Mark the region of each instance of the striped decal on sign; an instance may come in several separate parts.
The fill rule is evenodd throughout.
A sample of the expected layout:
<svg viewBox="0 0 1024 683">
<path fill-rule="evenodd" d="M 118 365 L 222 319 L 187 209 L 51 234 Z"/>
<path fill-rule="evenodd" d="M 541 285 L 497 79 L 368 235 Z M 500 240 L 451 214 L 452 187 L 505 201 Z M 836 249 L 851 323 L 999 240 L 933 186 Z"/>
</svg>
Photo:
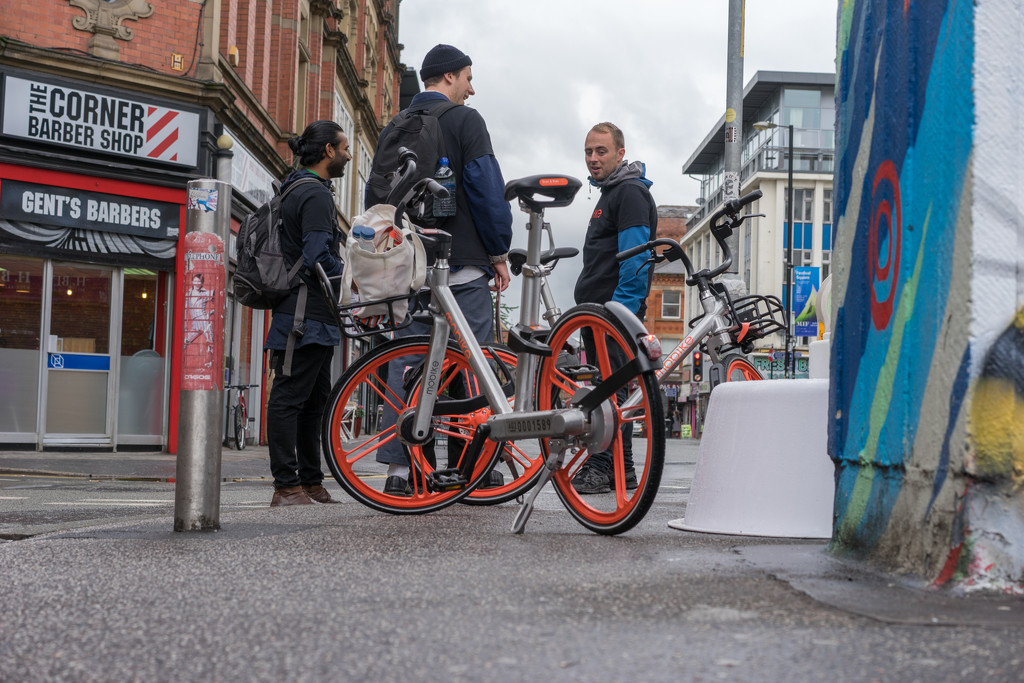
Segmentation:
<svg viewBox="0 0 1024 683">
<path fill-rule="evenodd" d="M 168 161 L 178 161 L 177 143 L 179 136 L 179 126 L 178 122 L 179 112 L 150 105 L 147 110 L 146 123 L 146 139 L 143 149 L 143 153 L 150 158 Z"/>
</svg>

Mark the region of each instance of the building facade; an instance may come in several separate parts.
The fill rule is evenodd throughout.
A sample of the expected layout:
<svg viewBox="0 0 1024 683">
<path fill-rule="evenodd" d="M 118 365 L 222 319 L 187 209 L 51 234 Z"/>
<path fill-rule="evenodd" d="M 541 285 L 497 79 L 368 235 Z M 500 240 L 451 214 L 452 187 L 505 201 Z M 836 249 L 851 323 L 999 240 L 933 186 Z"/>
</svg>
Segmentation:
<svg viewBox="0 0 1024 683">
<path fill-rule="evenodd" d="M 748 207 L 748 212 L 765 216 L 748 219 L 736 234 L 732 269 L 749 293 L 777 296 L 791 312 L 795 347 L 793 377 L 807 377 L 807 344 L 818 336 L 813 302 L 819 285 L 830 274 L 834 234 L 832 189 L 835 148 L 835 74 L 825 73 L 781 72 L 758 71 L 745 87 L 741 132 L 743 143 L 740 196 L 760 189 L 764 196 Z M 682 242 L 696 269 L 713 268 L 724 262 L 723 251 L 709 231 L 710 216 L 724 204 L 724 116 L 682 167 L 684 173 L 701 179 L 700 206 L 689 219 Z M 784 337 L 781 333 L 761 339 L 750 358 L 766 378 L 784 377 Z M 788 164 L 792 164 L 794 207 L 792 232 L 788 220 Z M 786 256 L 791 234 L 794 274 L 790 293 L 786 291 Z M 698 300 L 684 301 L 684 317 L 688 320 L 701 313 Z M 706 400 L 708 385 L 694 384 L 690 393 L 694 401 Z M 793 157 L 790 161 L 790 129 L 793 133 Z"/>
<path fill-rule="evenodd" d="M 664 354 L 669 354 L 685 336 L 688 325 L 684 317 L 683 303 L 686 291 L 685 272 L 681 262 L 663 262 L 655 266 L 651 289 L 647 302 L 647 314 L 644 322 L 650 332 L 661 340 Z M 661 380 L 666 400 L 665 413 L 670 425 L 677 416 L 681 424 L 690 424 L 689 415 L 676 415 L 676 411 L 682 409 L 688 401 L 691 383 L 691 371 L 689 365 L 679 367 Z M 663 206 L 658 206 L 658 237 L 681 241 L 687 229 L 686 221 L 697 208 L 690 206 Z"/>
<path fill-rule="evenodd" d="M 186 330 L 186 298 L 182 281 L 186 185 L 192 179 L 216 178 L 231 184 L 231 214 L 224 354 L 226 383 L 266 384 L 261 343 L 270 317 L 231 301 L 230 273 L 238 222 L 267 198 L 293 165 L 286 141 L 315 119 L 335 119 L 349 135 L 353 158 L 346 176 L 336 181 L 336 203 L 343 228 L 362 210 L 361 192 L 380 130 L 396 111 L 404 66 L 399 63 L 398 0 L 195 1 L 87 0 L 27 4 L 1 0 L 0 80 L 3 122 L 0 131 L 0 378 L 0 443 L 51 447 L 146 448 L 176 450 L 177 396 Z"/>
</svg>

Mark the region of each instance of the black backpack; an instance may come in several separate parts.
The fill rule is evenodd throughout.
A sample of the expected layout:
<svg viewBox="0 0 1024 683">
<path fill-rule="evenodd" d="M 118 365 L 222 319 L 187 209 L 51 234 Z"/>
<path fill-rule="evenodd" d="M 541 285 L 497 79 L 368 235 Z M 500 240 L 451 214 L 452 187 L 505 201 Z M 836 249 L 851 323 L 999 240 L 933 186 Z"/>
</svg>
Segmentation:
<svg viewBox="0 0 1024 683">
<path fill-rule="evenodd" d="M 428 177 L 433 177 L 442 157 L 446 157 L 444 138 L 438 119 L 457 104 L 451 102 L 435 100 L 403 110 L 393 119 L 391 128 L 379 142 L 366 188 L 366 208 L 385 203 L 391 189 L 392 175 L 399 167 L 399 149 L 404 146 L 417 154 L 416 169 L 412 182 Z M 441 228 L 446 223 L 447 217 L 434 218 L 431 202 L 427 202 L 424 211 L 425 215 L 416 219 L 417 224 L 427 228 Z"/>
<path fill-rule="evenodd" d="M 298 178 L 288 186 L 282 194 L 275 186 L 275 195 L 243 220 L 238 231 L 236 266 L 233 290 L 235 297 L 241 304 L 256 309 L 271 309 L 290 294 L 291 290 L 300 282 L 299 272 L 302 267 L 301 258 L 294 264 L 288 264 L 282 249 L 281 236 L 283 229 L 283 219 L 281 205 L 285 196 L 297 185 L 307 182 L 319 182 L 314 177 Z"/>
</svg>

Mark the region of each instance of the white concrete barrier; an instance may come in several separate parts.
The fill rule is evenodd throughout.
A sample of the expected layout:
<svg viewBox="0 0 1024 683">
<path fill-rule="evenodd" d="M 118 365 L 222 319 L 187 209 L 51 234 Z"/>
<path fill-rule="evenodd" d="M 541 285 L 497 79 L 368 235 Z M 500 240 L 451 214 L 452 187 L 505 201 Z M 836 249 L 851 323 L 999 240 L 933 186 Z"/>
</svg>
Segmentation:
<svg viewBox="0 0 1024 683">
<path fill-rule="evenodd" d="M 801 379 L 725 383 L 717 387 L 711 395 L 689 500 L 684 518 L 668 523 L 671 527 L 691 531 L 740 535 L 803 538 L 831 538 L 834 489 L 834 467 L 827 454 L 828 379 Z"/>
</svg>

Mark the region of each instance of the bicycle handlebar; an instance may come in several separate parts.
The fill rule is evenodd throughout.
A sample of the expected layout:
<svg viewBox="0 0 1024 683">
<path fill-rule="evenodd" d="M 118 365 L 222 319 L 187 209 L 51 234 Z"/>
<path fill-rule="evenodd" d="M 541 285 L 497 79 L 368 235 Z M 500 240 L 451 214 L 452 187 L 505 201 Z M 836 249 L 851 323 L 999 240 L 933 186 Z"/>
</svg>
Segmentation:
<svg viewBox="0 0 1024 683">
<path fill-rule="evenodd" d="M 712 223 L 714 223 L 720 218 L 726 215 L 733 217 L 744 207 L 763 196 L 763 194 L 759 189 L 754 191 L 742 197 L 726 201 L 721 209 L 712 216 Z"/>
<path fill-rule="evenodd" d="M 400 165 L 395 174 L 391 189 L 384 202 L 396 206 L 394 225 L 399 230 L 403 230 L 403 216 L 410 210 L 414 210 L 418 207 L 422 212 L 422 207 L 430 196 L 441 198 L 449 198 L 449 191 L 431 177 L 422 178 L 413 185 L 404 195 L 400 195 L 401 191 L 405 189 L 416 170 L 417 157 L 415 152 L 402 146 L 399 150 Z M 398 196 L 402 196 L 400 200 L 395 201 Z"/>
<path fill-rule="evenodd" d="M 678 241 L 667 238 L 659 238 L 616 254 L 616 259 L 619 263 L 648 251 L 652 254 L 650 261 L 659 262 L 663 260 L 673 261 L 682 260 L 687 273 L 687 285 L 694 286 L 699 284 L 699 280 L 707 281 L 727 271 L 732 263 L 732 255 L 726 240 L 744 220 L 754 214 L 737 216 L 740 210 L 760 198 L 763 194 L 759 189 L 739 198 L 726 201 L 722 207 L 712 215 L 709 229 L 722 250 L 723 260 L 719 266 L 711 270 L 705 269 L 697 273 L 693 273 L 692 265 Z M 656 248 L 660 246 L 668 248 L 657 254 Z M 719 221 L 726 216 L 730 219 L 721 225 Z"/>
</svg>

